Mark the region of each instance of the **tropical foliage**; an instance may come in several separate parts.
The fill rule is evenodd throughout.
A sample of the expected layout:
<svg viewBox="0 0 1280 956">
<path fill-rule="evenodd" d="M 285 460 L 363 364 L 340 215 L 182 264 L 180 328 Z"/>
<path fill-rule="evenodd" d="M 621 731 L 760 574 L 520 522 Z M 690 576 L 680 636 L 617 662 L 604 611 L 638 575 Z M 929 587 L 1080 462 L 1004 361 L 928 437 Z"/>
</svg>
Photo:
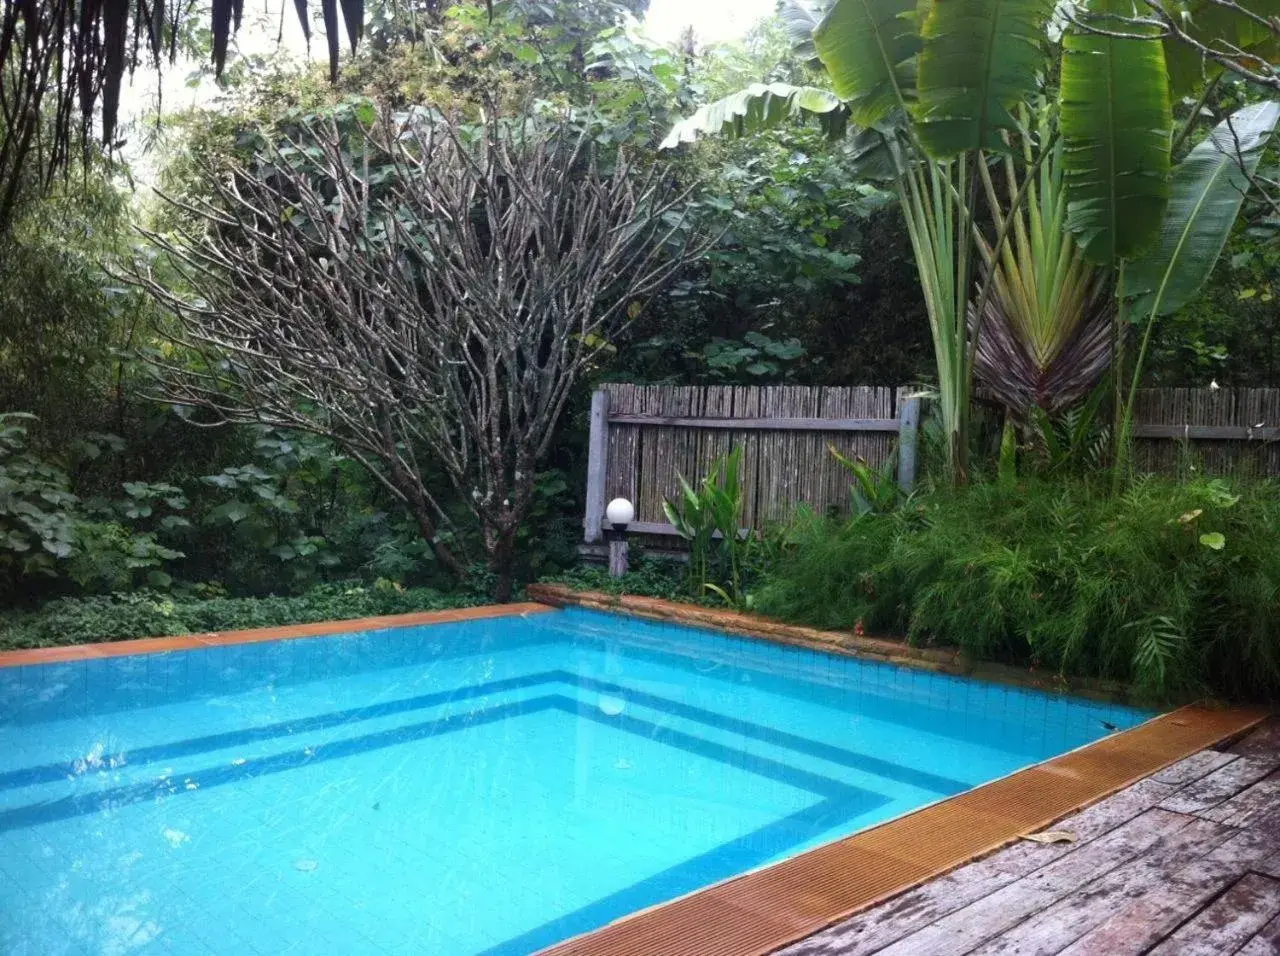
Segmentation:
<svg viewBox="0 0 1280 956">
<path fill-rule="evenodd" d="M 1236 490 L 1220 480 L 1198 480 L 1183 484 L 1151 479 L 1136 482 L 1118 497 L 1090 483 L 1029 481 L 1005 489 L 994 483 L 936 495 L 888 516 L 866 515 L 845 523 L 810 522 L 755 599 L 761 611 L 819 627 L 908 635 L 916 642 L 957 644 L 979 658 L 1003 660 L 1048 671 L 1133 682 L 1154 697 L 1212 692 L 1249 696 L 1272 696 L 1280 691 L 1280 642 L 1273 608 L 1280 592 L 1280 565 L 1267 530 L 1280 516 L 1275 486 L 1262 485 Z"/>
<path fill-rule="evenodd" d="M 151 1 L 94 5 L 28 4 L 4 7 L 0 170 L 0 590 L 11 605 L 4 642 L 27 645 L 391 611 L 508 596 L 532 576 L 754 609 L 824 626 L 875 629 L 1057 672 L 1134 681 L 1152 695 L 1276 691 L 1276 573 L 1263 531 L 1275 518 L 1272 485 L 1206 480 L 1189 457 L 1180 482 L 1139 476 L 1128 447 L 1136 391 L 1142 384 L 1276 383 L 1280 366 L 1275 307 L 1280 262 L 1273 10 L 1194 1 L 1170 24 L 1153 5 L 1104 0 L 1063 8 L 1043 0 L 792 0 L 732 43 L 652 42 L 636 22 L 645 0 L 296 3 L 318 49 L 316 65 L 236 47 L 230 36 L 267 28 L 254 6 L 219 0 L 205 14 Z M 678 384 L 918 384 L 926 397 L 921 479 L 907 496 L 889 469 L 846 458 L 849 518 L 798 511 L 765 534 L 742 534 L 746 466 L 737 452 L 683 484 L 666 509 L 691 561 L 643 557 L 621 582 L 577 563 L 589 390 L 605 379 Z M 195 108 L 129 120 L 118 78 L 173 58 L 220 85 Z M 644 247 L 648 272 L 609 255 Z M 612 196 L 629 215 L 600 216 Z"/>
</svg>

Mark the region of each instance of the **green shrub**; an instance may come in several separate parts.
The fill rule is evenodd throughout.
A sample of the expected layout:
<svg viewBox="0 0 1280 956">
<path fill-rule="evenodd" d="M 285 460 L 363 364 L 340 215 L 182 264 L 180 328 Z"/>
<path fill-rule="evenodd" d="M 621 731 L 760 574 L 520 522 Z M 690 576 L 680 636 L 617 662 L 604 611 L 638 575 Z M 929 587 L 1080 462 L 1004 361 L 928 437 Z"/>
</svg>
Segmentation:
<svg viewBox="0 0 1280 956">
<path fill-rule="evenodd" d="M 485 602 L 472 593 L 447 594 L 428 588 L 402 588 L 382 582 L 372 587 L 354 583 L 320 585 L 297 597 L 243 598 L 180 596 L 152 591 L 140 591 L 91 597 L 58 599 L 33 612 L 12 613 L 0 619 L 0 649 L 49 646 L 304 623 L 470 606 Z"/>
<path fill-rule="evenodd" d="M 556 575 L 543 578 L 543 582 L 563 584 L 581 590 L 688 601 L 686 565 L 681 561 L 654 557 L 637 553 L 639 549 L 633 549 L 628 573 L 619 578 L 610 577 L 607 567 L 596 565 L 581 565 Z"/>
<path fill-rule="evenodd" d="M 1202 479 L 1184 484 L 1145 479 L 1117 498 L 1086 482 L 989 484 L 926 496 L 893 515 L 865 515 L 846 522 L 812 522 L 779 559 L 755 603 L 762 612 L 828 629 L 863 625 L 868 631 L 906 634 L 913 641 L 959 645 L 977 656 L 1051 668 L 1062 673 L 1128 680 L 1154 698 L 1209 691 L 1235 696 L 1271 697 L 1280 692 L 1280 551 L 1274 536 L 1280 525 L 1280 486 L 1259 482 L 1234 489 L 1224 481 Z"/>
</svg>

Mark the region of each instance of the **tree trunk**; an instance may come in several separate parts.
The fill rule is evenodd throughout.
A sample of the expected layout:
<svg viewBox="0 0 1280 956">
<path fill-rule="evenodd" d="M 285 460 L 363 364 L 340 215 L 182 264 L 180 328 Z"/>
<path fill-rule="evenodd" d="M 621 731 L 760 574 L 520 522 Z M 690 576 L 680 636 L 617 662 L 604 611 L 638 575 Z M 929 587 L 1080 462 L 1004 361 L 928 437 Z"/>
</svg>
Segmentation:
<svg viewBox="0 0 1280 956">
<path fill-rule="evenodd" d="M 438 530 L 424 503 L 411 502 L 411 512 L 421 534 L 427 541 L 436 559 L 456 577 L 460 579 L 465 575 L 466 569 L 445 543 L 439 539 Z"/>
<path fill-rule="evenodd" d="M 487 526 L 485 530 L 485 539 L 490 568 L 496 577 L 492 593 L 494 600 L 500 603 L 510 602 L 515 582 L 515 545 L 516 525 L 509 528 Z"/>
<path fill-rule="evenodd" d="M 460 579 L 465 575 L 465 568 L 445 543 L 440 540 L 438 530 L 425 497 L 412 481 L 402 481 L 397 483 L 405 497 L 407 506 L 421 534 L 427 541 L 436 559 L 456 577 Z"/>
</svg>

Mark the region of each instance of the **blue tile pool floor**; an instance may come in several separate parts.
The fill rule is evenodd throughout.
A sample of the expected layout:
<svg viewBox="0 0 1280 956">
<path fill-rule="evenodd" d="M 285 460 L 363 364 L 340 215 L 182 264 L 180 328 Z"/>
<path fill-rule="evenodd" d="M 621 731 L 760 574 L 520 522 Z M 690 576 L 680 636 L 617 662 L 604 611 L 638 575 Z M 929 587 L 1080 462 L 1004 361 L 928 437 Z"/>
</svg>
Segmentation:
<svg viewBox="0 0 1280 956">
<path fill-rule="evenodd" d="M 572 610 L 358 634 L 0 669 L 0 954 L 523 954 L 681 894 L 849 833 L 1099 738 L 1150 716 L 1138 711 L 586 611 Z"/>
</svg>

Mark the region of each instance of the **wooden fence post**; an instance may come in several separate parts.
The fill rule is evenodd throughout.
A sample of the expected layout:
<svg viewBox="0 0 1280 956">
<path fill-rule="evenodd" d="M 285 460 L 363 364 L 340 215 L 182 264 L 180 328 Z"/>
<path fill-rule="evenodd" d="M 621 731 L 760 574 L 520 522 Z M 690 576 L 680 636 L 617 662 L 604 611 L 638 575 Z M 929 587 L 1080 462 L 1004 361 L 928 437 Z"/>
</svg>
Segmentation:
<svg viewBox="0 0 1280 956">
<path fill-rule="evenodd" d="M 920 408 L 920 399 L 916 397 L 906 397 L 906 389 L 900 391 L 899 416 L 899 454 L 898 481 L 901 488 L 909 493 L 914 485 L 917 468 L 917 454 Z"/>
<path fill-rule="evenodd" d="M 606 463 L 608 444 L 609 410 L 609 395 L 607 391 L 599 390 L 594 392 L 591 400 L 584 525 L 584 542 L 593 543 L 601 540 L 606 501 Z"/>
</svg>

